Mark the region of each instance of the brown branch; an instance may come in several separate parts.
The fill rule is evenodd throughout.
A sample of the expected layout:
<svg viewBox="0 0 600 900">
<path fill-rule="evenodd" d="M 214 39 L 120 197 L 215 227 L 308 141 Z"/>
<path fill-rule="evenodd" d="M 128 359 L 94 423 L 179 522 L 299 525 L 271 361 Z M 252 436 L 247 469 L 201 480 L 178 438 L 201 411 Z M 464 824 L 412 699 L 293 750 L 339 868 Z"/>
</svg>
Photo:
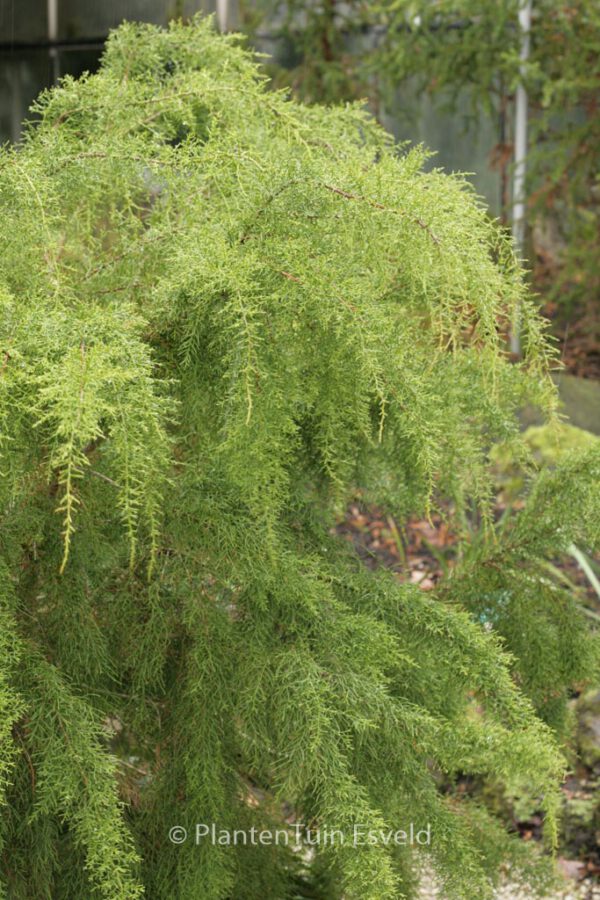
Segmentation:
<svg viewBox="0 0 600 900">
<path fill-rule="evenodd" d="M 285 271 L 281 270 L 279 270 L 280 274 L 289 280 L 293 281 L 300 284 L 304 284 L 304 283 L 301 279 L 294 275 Z"/>
<path fill-rule="evenodd" d="M 323 186 L 328 190 L 347 199 L 364 202 L 370 206 L 385 211 L 391 211 L 395 212 L 395 210 L 391 210 L 378 202 L 368 199 L 361 195 L 354 194 L 323 182 Z"/>
<path fill-rule="evenodd" d="M 426 231 L 434 243 L 439 246 L 440 240 L 432 230 L 420 217 L 411 215 L 401 210 L 388 207 L 382 204 L 358 194 L 351 193 L 335 186 L 323 183 L 323 187 L 332 192 L 346 199 L 365 203 L 373 208 L 403 216 L 410 216 L 413 222 Z"/>
</svg>

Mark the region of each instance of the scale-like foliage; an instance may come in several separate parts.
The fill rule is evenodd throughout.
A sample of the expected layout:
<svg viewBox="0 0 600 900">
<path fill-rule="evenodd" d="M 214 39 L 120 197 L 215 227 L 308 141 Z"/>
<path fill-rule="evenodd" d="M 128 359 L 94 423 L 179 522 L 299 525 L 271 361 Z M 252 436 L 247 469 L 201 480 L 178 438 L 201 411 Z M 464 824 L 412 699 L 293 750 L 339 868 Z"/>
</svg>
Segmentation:
<svg viewBox="0 0 600 900">
<path fill-rule="evenodd" d="M 554 841 L 558 788 L 564 764 L 539 694 L 551 660 L 562 696 L 594 663 L 577 610 L 553 595 L 535 562 L 573 538 L 591 544 L 598 526 L 597 453 L 540 482 L 510 537 L 488 534 L 437 598 L 365 569 L 329 533 L 336 512 L 358 487 L 402 513 L 430 508 L 444 495 L 464 512 L 472 502 L 489 519 L 488 453 L 495 441 L 519 441 L 515 412 L 526 399 L 553 407 L 543 332 L 527 301 L 510 248 L 460 179 L 422 171 L 424 151 L 401 152 L 360 108 L 305 108 L 269 91 L 247 52 L 199 20 L 167 30 L 126 24 L 110 37 L 100 71 L 46 93 L 35 106 L 38 119 L 20 148 L 3 152 L 0 169 L 1 293 L 0 346 L 2 563 L 0 693 L 3 880 L 10 898 L 151 898 L 394 897 L 410 894 L 418 861 L 411 849 L 351 841 L 354 823 L 375 831 L 431 825 L 431 855 L 452 897 L 485 897 L 501 860 L 513 853 L 525 869 L 531 864 L 485 808 L 461 800 L 452 788 L 461 772 L 523 784 L 546 810 L 549 841 Z M 280 829 L 292 820 L 344 831 L 347 841 L 312 847 L 193 845 L 194 823 L 215 823 L 220 829 Z M 500 331 L 519 303 L 524 324 L 524 362 L 508 362 Z M 173 824 L 190 829 L 185 847 L 168 841 Z"/>
</svg>

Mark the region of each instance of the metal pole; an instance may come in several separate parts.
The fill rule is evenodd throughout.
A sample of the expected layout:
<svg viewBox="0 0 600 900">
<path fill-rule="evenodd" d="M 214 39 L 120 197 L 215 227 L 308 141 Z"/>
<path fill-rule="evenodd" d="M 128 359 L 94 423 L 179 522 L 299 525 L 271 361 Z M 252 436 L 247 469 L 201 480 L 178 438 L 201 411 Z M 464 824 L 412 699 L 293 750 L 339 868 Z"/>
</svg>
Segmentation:
<svg viewBox="0 0 600 900">
<path fill-rule="evenodd" d="M 229 5 L 228 0 L 216 0 L 216 14 L 218 27 L 221 32 L 225 32 L 228 30 L 229 20 Z"/>
<path fill-rule="evenodd" d="M 530 49 L 530 38 L 532 7 L 532 0 L 524 0 L 519 7 L 520 49 L 520 77 L 516 92 L 515 119 L 515 139 L 512 220 L 512 232 L 516 250 L 522 258 L 524 252 L 525 227 L 526 221 L 525 187 L 527 143 L 528 97 L 524 82 Z M 510 338 L 510 348 L 512 353 L 519 356 L 521 352 L 520 335 L 519 311 L 517 308 L 512 326 Z"/>
<path fill-rule="evenodd" d="M 48 40 L 51 45 L 56 43 L 58 39 L 58 0 L 47 0 L 47 28 Z M 49 52 L 52 65 L 52 76 L 53 84 L 57 82 L 60 76 L 59 52 L 55 46 L 51 46 Z"/>
</svg>

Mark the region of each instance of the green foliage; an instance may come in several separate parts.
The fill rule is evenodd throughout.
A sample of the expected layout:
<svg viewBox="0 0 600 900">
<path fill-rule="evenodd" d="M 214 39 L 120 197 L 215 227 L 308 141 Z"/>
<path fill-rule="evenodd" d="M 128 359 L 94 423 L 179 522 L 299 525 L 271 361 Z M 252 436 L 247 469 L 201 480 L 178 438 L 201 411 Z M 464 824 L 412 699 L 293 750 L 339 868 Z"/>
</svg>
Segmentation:
<svg viewBox="0 0 600 900">
<path fill-rule="evenodd" d="M 552 464 L 571 452 L 590 449 L 599 443 L 600 438 L 590 432 L 563 422 L 559 422 L 551 425 L 531 426 L 526 430 L 524 436 L 527 443 L 537 458 L 542 462 Z"/>
<path fill-rule="evenodd" d="M 471 547 L 457 576 L 457 585 L 447 584 L 450 596 L 474 612 L 480 621 L 500 634 L 514 657 L 518 682 L 533 701 L 540 715 L 560 730 L 567 725 L 565 702 L 570 686 L 582 681 L 597 664 L 597 645 L 584 639 L 585 624 L 577 615 L 577 605 L 572 594 L 550 577 L 544 561 L 551 555 L 566 552 L 572 543 L 596 546 L 600 535 L 600 518 L 593 493 L 587 489 L 587 479 L 600 479 L 600 445 L 595 440 L 590 449 L 565 455 L 553 469 L 545 469 L 537 478 L 524 509 L 498 526 L 492 540 L 478 541 Z"/>
<path fill-rule="evenodd" d="M 558 789 L 565 765 L 554 733 L 535 710 L 555 721 L 560 698 L 545 704 L 539 679 L 554 677 L 561 696 L 592 669 L 594 653 L 577 611 L 538 573 L 537 560 L 573 540 L 587 548 L 598 538 L 598 452 L 569 461 L 534 487 L 529 505 L 506 540 L 489 525 L 490 453 L 494 441 L 520 442 L 515 412 L 528 398 L 552 410 L 555 400 L 543 330 L 526 296 L 511 249 L 460 178 L 423 172 L 424 151 L 401 152 L 360 108 L 305 108 L 268 89 L 249 54 L 200 20 L 167 30 L 126 24 L 110 37 L 100 72 L 49 91 L 36 104 L 39 121 L 18 149 L 3 151 L 0 169 L 2 306 L 0 323 L 2 620 L 0 769 L 4 795 L 2 876 L 10 898 L 168 898 L 342 897 L 378 900 L 411 894 L 418 862 L 411 848 L 351 843 L 354 822 L 376 831 L 431 824 L 431 855 L 451 897 L 487 897 L 501 861 L 511 854 L 533 877 L 538 868 L 483 806 L 463 802 L 454 787 L 462 772 L 524 785 L 545 810 L 549 844 L 555 842 Z M 489 524 L 479 566 L 468 562 L 437 598 L 364 569 L 329 531 L 336 514 L 357 486 L 401 515 L 449 498 L 463 511 L 475 503 Z M 218 828 L 284 828 L 290 820 L 348 831 L 348 842 L 310 848 L 172 844 L 169 827 L 215 822 Z M 484 591 L 512 590 L 522 632 L 472 615 L 479 583 Z M 511 366 L 500 333 L 518 303 L 524 313 L 524 360 Z"/>
<path fill-rule="evenodd" d="M 283 40 L 282 65 L 268 67 L 280 82 L 289 83 L 302 99 L 334 102 L 368 96 L 375 110 L 381 106 L 381 94 L 397 117 L 411 112 L 406 93 L 430 93 L 442 107 L 455 112 L 459 97 L 470 97 L 474 116 L 489 115 L 494 123 L 502 122 L 498 135 L 497 161 L 504 170 L 503 211 L 508 218 L 509 197 L 506 188 L 506 166 L 511 157 L 511 104 L 520 75 L 518 14 L 519 0 L 381 0 L 376 4 L 356 0 L 342 5 L 311 0 L 263 0 L 261 26 L 279 23 L 273 30 Z M 562 303 L 597 300 L 600 288 L 597 246 L 599 223 L 600 134 L 597 110 L 600 79 L 600 9 L 596 2 L 536 0 L 533 10 L 530 57 L 525 75 L 530 111 L 530 153 L 528 163 L 529 224 L 553 218 L 562 243 L 539 287 Z M 258 28 L 256 15 L 244 23 L 251 36 Z"/>
</svg>

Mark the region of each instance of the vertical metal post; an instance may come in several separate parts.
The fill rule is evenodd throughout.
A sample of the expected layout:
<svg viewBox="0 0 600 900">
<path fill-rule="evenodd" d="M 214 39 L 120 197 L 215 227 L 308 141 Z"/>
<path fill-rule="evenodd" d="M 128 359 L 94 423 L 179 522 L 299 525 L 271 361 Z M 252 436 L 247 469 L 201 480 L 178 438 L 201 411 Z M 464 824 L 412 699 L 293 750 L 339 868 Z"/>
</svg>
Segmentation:
<svg viewBox="0 0 600 900">
<path fill-rule="evenodd" d="M 15 61 L 8 68 L 10 83 L 11 113 L 10 117 L 11 127 L 11 139 L 13 144 L 17 144 L 21 138 L 22 132 L 23 109 L 21 104 L 22 92 L 22 79 L 23 63 Z"/>
<path fill-rule="evenodd" d="M 225 32 L 228 30 L 229 22 L 229 4 L 228 0 L 216 0 L 216 15 L 218 27 L 221 32 Z"/>
<path fill-rule="evenodd" d="M 47 30 L 48 40 L 51 45 L 56 43 L 58 39 L 58 0 L 47 0 Z M 57 82 L 60 76 L 60 63 L 58 49 L 54 46 L 50 46 L 49 52 L 51 63 L 53 84 Z"/>
<path fill-rule="evenodd" d="M 515 141 L 512 216 L 512 233 L 517 251 L 522 258 L 524 252 L 526 213 L 525 180 L 526 174 L 528 112 L 528 97 L 524 82 L 530 49 L 530 38 L 532 7 L 532 0 L 522 0 L 519 10 L 520 48 L 520 76 L 516 93 L 515 116 Z M 510 348 L 512 353 L 518 356 L 521 352 L 519 310 L 516 310 L 510 337 Z"/>
</svg>

